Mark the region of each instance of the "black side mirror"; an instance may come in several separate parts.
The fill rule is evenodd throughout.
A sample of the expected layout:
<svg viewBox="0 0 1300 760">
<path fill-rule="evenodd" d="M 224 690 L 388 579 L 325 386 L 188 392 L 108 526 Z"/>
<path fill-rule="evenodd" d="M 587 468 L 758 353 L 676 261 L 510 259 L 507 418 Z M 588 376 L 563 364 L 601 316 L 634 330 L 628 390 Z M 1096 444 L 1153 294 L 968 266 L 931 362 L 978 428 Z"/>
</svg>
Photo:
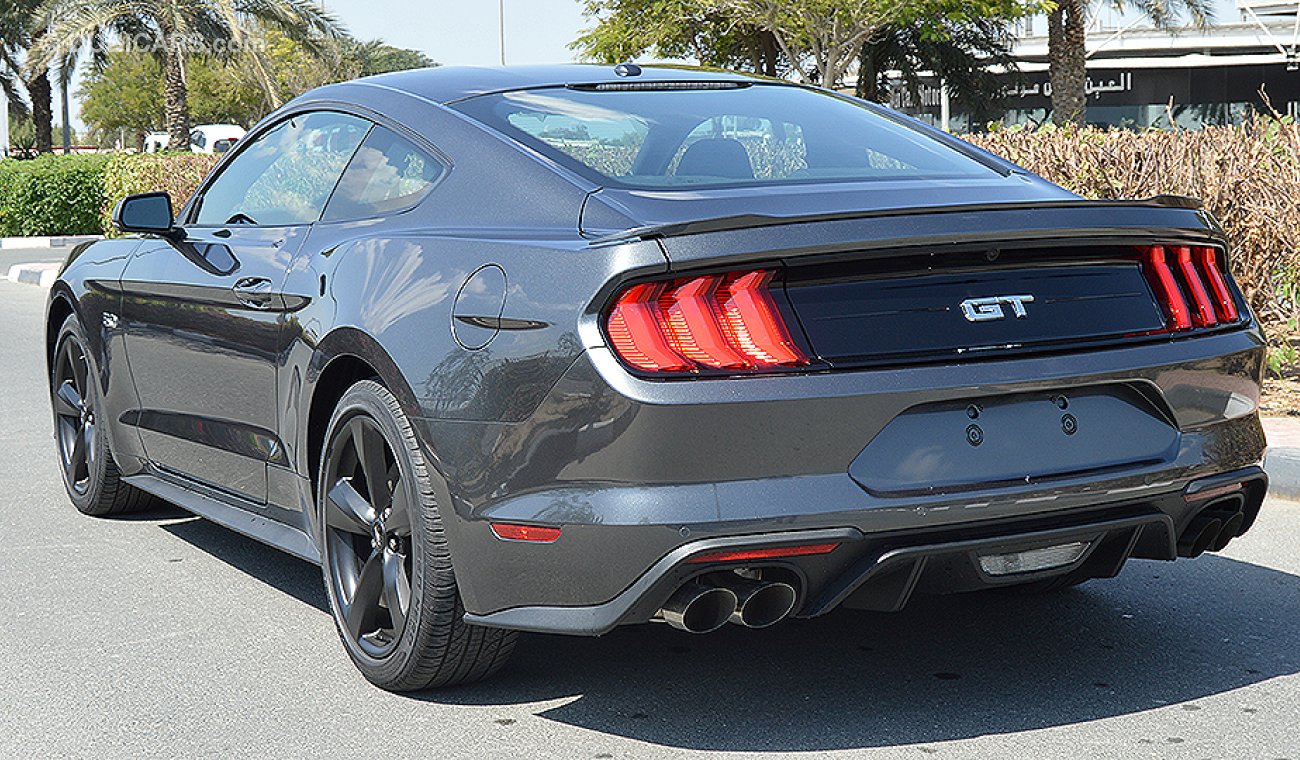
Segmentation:
<svg viewBox="0 0 1300 760">
<path fill-rule="evenodd" d="M 165 192 L 152 192 L 128 196 L 118 203 L 113 212 L 112 219 L 114 225 L 120 232 L 151 234 L 173 239 L 183 238 L 183 231 L 176 226 L 170 196 Z"/>
</svg>

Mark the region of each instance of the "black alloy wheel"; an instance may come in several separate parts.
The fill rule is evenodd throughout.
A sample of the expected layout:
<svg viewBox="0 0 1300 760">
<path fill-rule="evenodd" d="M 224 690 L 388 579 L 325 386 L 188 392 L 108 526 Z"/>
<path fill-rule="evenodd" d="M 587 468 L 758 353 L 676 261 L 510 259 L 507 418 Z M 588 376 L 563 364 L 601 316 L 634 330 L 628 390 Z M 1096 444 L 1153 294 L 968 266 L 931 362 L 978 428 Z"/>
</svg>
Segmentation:
<svg viewBox="0 0 1300 760">
<path fill-rule="evenodd" d="M 95 359 L 88 349 L 84 332 L 76 316 L 70 316 L 60 328 L 51 363 L 51 403 L 54 415 L 55 439 L 67 493 L 76 508 L 85 515 L 108 516 L 141 511 L 155 505 L 154 498 L 124 482 L 113 456 L 103 417 Z"/>
<path fill-rule="evenodd" d="M 326 467 L 325 531 L 327 567 L 335 598 L 339 603 L 345 635 L 370 657 L 381 659 L 392 653 L 405 628 L 410 608 L 412 567 L 411 546 L 411 498 L 392 451 L 375 420 L 360 414 L 351 417 L 337 434 Z"/>
<path fill-rule="evenodd" d="M 83 346 L 76 336 L 69 335 L 61 343 L 54 363 L 52 400 L 56 419 L 56 438 L 67 486 L 73 494 L 83 496 L 90 490 L 98 459 L 94 391 L 89 375 L 90 369 Z"/>
<path fill-rule="evenodd" d="M 517 638 L 516 632 L 475 626 L 464 622 L 464 610 L 438 508 L 431 472 L 418 436 L 394 395 L 378 382 L 366 380 L 353 385 L 340 400 L 328 426 L 319 468 L 317 525 L 327 597 L 341 640 L 355 665 L 370 682 L 392 691 L 408 691 L 466 683 L 486 678 L 506 664 Z"/>
</svg>

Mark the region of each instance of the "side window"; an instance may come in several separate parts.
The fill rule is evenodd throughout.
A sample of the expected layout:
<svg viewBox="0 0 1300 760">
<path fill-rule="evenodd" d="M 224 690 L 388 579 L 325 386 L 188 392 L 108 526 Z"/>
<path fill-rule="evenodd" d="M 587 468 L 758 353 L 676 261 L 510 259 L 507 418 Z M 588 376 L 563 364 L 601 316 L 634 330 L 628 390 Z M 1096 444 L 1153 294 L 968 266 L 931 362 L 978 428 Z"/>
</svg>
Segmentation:
<svg viewBox="0 0 1300 760">
<path fill-rule="evenodd" d="M 253 140 L 206 189 L 200 203 L 195 222 L 200 225 L 251 224 L 274 226 L 310 224 L 318 220 L 344 169 L 371 127 L 370 121 L 337 112 L 314 112 L 287 118 Z"/>
<path fill-rule="evenodd" d="M 381 126 L 375 126 L 348 165 L 324 215 L 326 222 L 371 217 L 402 211 L 419 202 L 443 173 L 444 167 L 438 160 L 406 139 Z"/>
</svg>

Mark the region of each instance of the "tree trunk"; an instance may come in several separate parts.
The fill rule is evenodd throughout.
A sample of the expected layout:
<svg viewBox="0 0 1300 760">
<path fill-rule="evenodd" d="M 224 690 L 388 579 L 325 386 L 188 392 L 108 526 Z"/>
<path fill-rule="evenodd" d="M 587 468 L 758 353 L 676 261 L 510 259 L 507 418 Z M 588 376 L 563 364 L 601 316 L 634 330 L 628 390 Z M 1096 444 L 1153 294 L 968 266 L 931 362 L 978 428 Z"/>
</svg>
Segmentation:
<svg viewBox="0 0 1300 760">
<path fill-rule="evenodd" d="M 1086 14 L 1087 4 L 1082 0 L 1060 0 L 1056 10 L 1049 14 L 1048 21 L 1049 41 L 1049 74 L 1051 89 L 1052 119 L 1057 125 L 1072 124 L 1084 124 L 1086 115 Z"/>
<path fill-rule="evenodd" d="M 53 150 L 52 117 L 52 89 L 47 69 L 23 83 L 32 103 L 32 115 L 35 132 L 35 148 L 37 152 L 48 153 Z M 32 39 L 33 44 L 46 34 L 44 28 L 33 32 Z"/>
<path fill-rule="evenodd" d="M 779 73 L 778 65 L 779 53 L 776 41 L 770 31 L 760 30 L 758 34 L 762 52 L 763 66 L 760 73 L 770 77 L 777 77 Z"/>
<path fill-rule="evenodd" d="M 184 72 L 184 52 L 180 41 L 165 29 L 163 35 L 165 117 L 169 138 L 168 149 L 172 151 L 188 152 L 190 148 L 190 118 L 188 108 L 188 95 Z"/>
<path fill-rule="evenodd" d="M 52 89 L 48 73 L 42 73 L 27 82 L 27 90 L 32 103 L 32 115 L 35 132 L 35 148 L 37 152 L 46 153 L 52 152 L 53 142 L 52 123 L 53 119 L 52 108 Z"/>
</svg>

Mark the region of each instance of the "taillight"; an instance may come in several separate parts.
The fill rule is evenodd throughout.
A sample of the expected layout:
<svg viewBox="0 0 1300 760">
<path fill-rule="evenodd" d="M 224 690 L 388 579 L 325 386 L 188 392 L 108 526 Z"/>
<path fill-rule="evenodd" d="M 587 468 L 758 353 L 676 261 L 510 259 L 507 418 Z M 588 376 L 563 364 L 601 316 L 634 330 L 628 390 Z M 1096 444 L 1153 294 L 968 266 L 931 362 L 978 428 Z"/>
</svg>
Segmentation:
<svg viewBox="0 0 1300 760">
<path fill-rule="evenodd" d="M 735 273 L 707 275 L 664 282 L 636 284 L 620 294 L 606 317 L 605 328 L 613 350 L 629 366 L 648 373 L 669 374 L 763 371 L 808 365 L 809 358 L 793 339 L 770 288 L 775 273 L 766 269 Z"/>
<path fill-rule="evenodd" d="M 1142 249 L 1142 259 L 1147 276 L 1166 316 L 1168 331 L 1184 331 L 1199 327 L 1210 327 L 1238 320 L 1239 313 L 1234 296 L 1229 288 L 1215 248 L 1184 246 L 1153 246 Z"/>
</svg>

